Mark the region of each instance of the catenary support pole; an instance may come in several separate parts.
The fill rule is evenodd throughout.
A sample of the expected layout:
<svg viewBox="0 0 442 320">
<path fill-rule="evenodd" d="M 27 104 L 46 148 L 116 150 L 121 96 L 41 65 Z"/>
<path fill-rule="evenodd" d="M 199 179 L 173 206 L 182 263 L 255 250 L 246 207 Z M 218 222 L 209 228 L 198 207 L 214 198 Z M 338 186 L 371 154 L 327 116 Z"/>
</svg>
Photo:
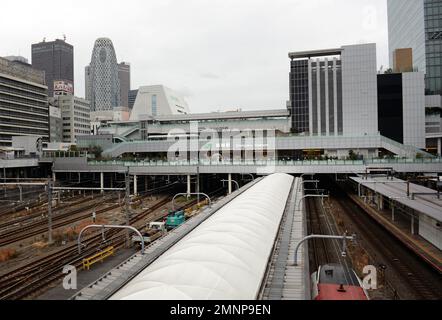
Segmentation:
<svg viewBox="0 0 442 320">
<path fill-rule="evenodd" d="M 133 187 L 134 191 L 134 196 L 137 196 L 138 194 L 138 179 L 137 175 L 135 175 L 133 176 L 134 180 L 134 189 Z"/>
<path fill-rule="evenodd" d="M 53 180 L 52 182 L 49 178 L 48 185 L 48 228 L 48 240 L 50 244 L 51 244 L 53 240 L 52 237 L 52 194 Z"/>
<path fill-rule="evenodd" d="M 125 198 L 125 214 L 126 226 L 130 226 L 130 219 L 129 215 L 130 205 L 130 176 L 128 172 L 127 172 L 125 176 L 125 185 L 126 189 Z M 129 230 L 127 230 L 126 237 L 126 245 L 128 246 L 130 245 Z"/>
<path fill-rule="evenodd" d="M 187 175 L 187 195 L 189 196 L 191 192 L 191 176 L 189 175 Z"/>
<path fill-rule="evenodd" d="M 103 195 L 104 191 L 104 174 L 102 171 L 100 174 L 100 186 L 101 192 Z"/>
</svg>

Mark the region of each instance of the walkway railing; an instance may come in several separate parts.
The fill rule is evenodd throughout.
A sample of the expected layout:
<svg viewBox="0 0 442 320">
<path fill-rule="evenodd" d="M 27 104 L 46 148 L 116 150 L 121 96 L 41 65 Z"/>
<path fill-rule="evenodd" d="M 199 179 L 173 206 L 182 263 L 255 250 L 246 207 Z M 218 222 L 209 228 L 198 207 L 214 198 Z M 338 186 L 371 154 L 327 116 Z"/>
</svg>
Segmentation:
<svg viewBox="0 0 442 320">
<path fill-rule="evenodd" d="M 125 161 L 121 160 L 99 161 L 89 161 L 88 165 L 112 165 L 138 167 L 161 166 L 242 166 L 323 166 L 337 165 L 348 166 L 363 166 L 377 164 L 433 164 L 438 163 L 442 164 L 442 158 L 424 158 L 422 159 L 378 159 L 356 160 L 313 160 L 291 161 L 276 160 L 262 161 L 258 160 L 228 161 L 190 160 L 192 161 L 167 161 L 157 160 L 159 161 L 137 160 Z"/>
<path fill-rule="evenodd" d="M 44 151 L 41 156 L 41 158 L 74 158 L 87 157 L 89 153 L 81 151 Z"/>
</svg>

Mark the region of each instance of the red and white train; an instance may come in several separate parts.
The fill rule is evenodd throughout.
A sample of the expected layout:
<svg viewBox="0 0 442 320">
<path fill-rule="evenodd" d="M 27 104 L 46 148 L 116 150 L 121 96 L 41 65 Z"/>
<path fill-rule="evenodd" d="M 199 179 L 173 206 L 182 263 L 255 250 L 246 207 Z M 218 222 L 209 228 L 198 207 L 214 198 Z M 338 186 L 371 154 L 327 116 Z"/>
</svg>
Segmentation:
<svg viewBox="0 0 442 320">
<path fill-rule="evenodd" d="M 312 274 L 311 278 L 312 286 L 312 299 L 317 300 L 369 300 L 367 292 L 364 288 L 361 281 L 353 270 L 347 273 L 341 264 L 328 264 L 319 267 L 318 271 Z"/>
</svg>

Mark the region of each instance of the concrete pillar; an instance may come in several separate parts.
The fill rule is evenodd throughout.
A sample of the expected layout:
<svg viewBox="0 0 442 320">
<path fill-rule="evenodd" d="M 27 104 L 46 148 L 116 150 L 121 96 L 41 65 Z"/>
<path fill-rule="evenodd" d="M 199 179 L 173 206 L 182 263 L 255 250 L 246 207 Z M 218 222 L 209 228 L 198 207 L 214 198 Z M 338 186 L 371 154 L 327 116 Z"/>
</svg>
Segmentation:
<svg viewBox="0 0 442 320">
<path fill-rule="evenodd" d="M 392 221 L 395 222 L 395 207 L 393 203 L 392 206 Z"/>
<path fill-rule="evenodd" d="M 189 175 L 187 175 L 187 195 L 189 196 L 191 192 L 191 176 Z"/>
<path fill-rule="evenodd" d="M 144 176 L 145 188 L 145 192 L 149 191 L 148 190 L 148 176 Z"/>
<path fill-rule="evenodd" d="M 138 194 L 138 180 L 137 175 L 134 175 L 134 195 L 137 196 Z"/>
<path fill-rule="evenodd" d="M 82 173 L 78 172 L 78 183 L 81 183 L 81 174 Z"/>
<path fill-rule="evenodd" d="M 54 183 L 56 180 L 56 173 L 54 172 L 52 172 L 52 179 Z"/>
<path fill-rule="evenodd" d="M 104 193 L 104 174 L 102 171 L 100 174 L 100 185 L 101 193 Z"/>
<path fill-rule="evenodd" d="M 229 195 L 232 194 L 232 175 L 230 172 L 228 175 L 228 193 Z"/>
<path fill-rule="evenodd" d="M 438 138 L 437 141 L 437 152 L 439 156 L 442 156 L 442 138 Z"/>
<path fill-rule="evenodd" d="M 411 219 L 411 234 L 414 235 L 415 234 L 414 230 L 415 232 L 414 227 L 414 216 L 412 216 Z"/>
</svg>

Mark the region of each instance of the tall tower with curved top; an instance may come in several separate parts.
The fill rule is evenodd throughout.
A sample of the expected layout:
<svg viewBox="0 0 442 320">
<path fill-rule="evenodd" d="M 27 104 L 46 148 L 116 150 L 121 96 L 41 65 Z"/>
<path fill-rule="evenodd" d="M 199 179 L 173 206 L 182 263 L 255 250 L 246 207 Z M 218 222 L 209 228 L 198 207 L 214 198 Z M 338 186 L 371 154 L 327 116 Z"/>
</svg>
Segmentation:
<svg viewBox="0 0 442 320">
<path fill-rule="evenodd" d="M 86 97 L 91 103 L 91 111 L 107 111 L 120 106 L 121 102 L 120 91 L 120 84 L 118 74 L 118 65 L 114 48 L 112 41 L 107 38 L 98 38 L 95 42 L 90 65 L 86 67 Z"/>
</svg>

